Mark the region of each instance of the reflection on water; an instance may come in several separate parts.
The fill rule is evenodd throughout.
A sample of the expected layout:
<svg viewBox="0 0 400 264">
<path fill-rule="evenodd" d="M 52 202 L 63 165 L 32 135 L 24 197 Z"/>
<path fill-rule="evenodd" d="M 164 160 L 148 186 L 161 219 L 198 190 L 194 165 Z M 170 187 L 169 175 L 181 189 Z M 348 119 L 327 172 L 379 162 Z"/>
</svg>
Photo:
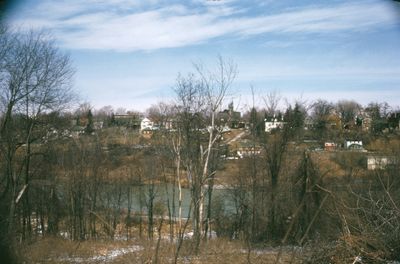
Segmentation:
<svg viewBox="0 0 400 264">
<path fill-rule="evenodd" d="M 154 200 L 153 204 L 162 205 L 166 211 L 169 205 L 172 216 L 178 216 L 178 187 L 171 184 L 161 185 L 151 185 L 133 186 L 131 189 L 131 211 L 138 212 L 147 213 L 147 204 L 151 196 L 154 195 Z M 222 199 L 224 206 L 224 210 L 231 213 L 234 211 L 234 207 L 233 203 L 229 200 L 230 194 L 228 189 L 223 189 L 219 188 L 213 190 L 212 199 Z M 188 217 L 191 200 L 191 193 L 189 188 L 182 188 L 182 217 Z M 128 208 L 128 199 L 126 194 L 122 201 L 122 208 Z M 173 211 L 173 202 L 175 205 L 175 214 Z M 206 201 L 208 199 L 206 194 Z"/>
</svg>

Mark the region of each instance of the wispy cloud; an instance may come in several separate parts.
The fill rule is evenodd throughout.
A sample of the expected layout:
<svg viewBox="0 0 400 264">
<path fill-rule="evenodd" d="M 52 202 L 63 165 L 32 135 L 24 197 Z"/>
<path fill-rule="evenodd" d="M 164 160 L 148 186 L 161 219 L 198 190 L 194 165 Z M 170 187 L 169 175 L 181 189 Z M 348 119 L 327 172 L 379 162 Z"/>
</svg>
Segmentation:
<svg viewBox="0 0 400 264">
<path fill-rule="evenodd" d="M 241 80 L 246 82 L 264 80 L 306 79 L 319 80 L 365 80 L 372 80 L 400 81 L 400 67 L 392 68 L 388 68 L 384 67 L 379 69 L 375 67 L 366 65 L 339 67 L 321 67 L 320 65 L 312 67 L 305 67 L 303 64 L 302 67 L 287 65 L 277 64 L 275 65 L 249 66 L 247 72 L 243 73 L 239 76 Z"/>
<path fill-rule="evenodd" d="M 314 33 L 351 32 L 371 30 L 384 26 L 398 23 L 398 19 L 386 2 L 365 1 L 340 4 L 322 8 L 315 6 L 298 8 L 293 10 L 269 15 L 257 13 L 257 15 L 250 11 L 239 8 L 234 1 L 203 1 L 202 7 L 198 6 L 199 1 L 185 2 L 176 2 L 172 5 L 165 4 L 165 1 L 149 1 L 145 6 L 139 1 L 115 0 L 110 1 L 100 0 L 90 1 L 61 1 L 56 3 L 45 1 L 34 9 L 26 10 L 12 20 L 14 24 L 32 27 L 48 28 L 52 30 L 63 46 L 74 49 L 90 49 L 123 51 L 152 50 L 164 48 L 181 47 L 205 42 L 218 37 L 228 36 L 233 37 L 249 37 L 263 34 Z"/>
</svg>

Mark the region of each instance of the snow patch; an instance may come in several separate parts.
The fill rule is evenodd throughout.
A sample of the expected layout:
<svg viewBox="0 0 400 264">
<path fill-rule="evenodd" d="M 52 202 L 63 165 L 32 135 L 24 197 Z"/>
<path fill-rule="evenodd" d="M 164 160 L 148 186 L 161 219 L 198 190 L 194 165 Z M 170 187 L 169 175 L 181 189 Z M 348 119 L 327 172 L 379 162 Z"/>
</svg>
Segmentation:
<svg viewBox="0 0 400 264">
<path fill-rule="evenodd" d="M 77 257 L 64 257 L 57 259 L 60 261 L 65 261 L 73 263 L 79 263 L 95 261 L 104 262 L 113 260 L 123 255 L 143 250 L 143 246 L 135 245 L 127 248 L 121 248 L 108 251 L 107 251 L 103 254 L 87 258 Z"/>
</svg>

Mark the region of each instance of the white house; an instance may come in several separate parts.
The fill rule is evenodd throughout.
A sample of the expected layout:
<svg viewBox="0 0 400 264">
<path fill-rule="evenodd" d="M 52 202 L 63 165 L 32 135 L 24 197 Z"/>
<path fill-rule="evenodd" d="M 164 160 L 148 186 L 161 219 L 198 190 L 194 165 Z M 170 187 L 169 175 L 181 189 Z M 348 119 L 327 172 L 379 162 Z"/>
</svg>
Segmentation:
<svg viewBox="0 0 400 264">
<path fill-rule="evenodd" d="M 282 119 L 282 121 L 278 121 L 278 119 L 274 117 L 269 121 L 268 122 L 266 118 L 264 121 L 265 121 L 265 132 L 270 132 L 274 129 L 282 129 L 285 124 Z"/>
<path fill-rule="evenodd" d="M 369 155 L 367 159 L 367 166 L 368 170 L 383 170 L 390 166 L 393 166 L 397 164 L 399 162 L 398 161 L 395 156 L 375 155 Z"/>
<path fill-rule="evenodd" d="M 144 118 L 141 122 L 140 127 L 141 131 L 144 130 L 153 130 L 154 123 L 149 119 L 148 118 Z"/>
<path fill-rule="evenodd" d="M 358 140 L 346 140 L 344 146 L 347 149 L 359 150 L 363 150 L 363 145 L 362 141 Z"/>
</svg>

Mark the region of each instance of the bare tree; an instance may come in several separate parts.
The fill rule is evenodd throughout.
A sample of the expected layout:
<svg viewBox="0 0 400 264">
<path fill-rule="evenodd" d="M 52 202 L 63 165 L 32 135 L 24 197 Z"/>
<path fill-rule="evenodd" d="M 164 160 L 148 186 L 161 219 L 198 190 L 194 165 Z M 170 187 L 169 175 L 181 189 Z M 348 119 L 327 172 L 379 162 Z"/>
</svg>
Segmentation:
<svg viewBox="0 0 400 264">
<path fill-rule="evenodd" d="M 209 113 L 211 123 L 208 128 L 209 135 L 208 144 L 205 150 L 201 145 L 201 158 L 203 166 L 203 170 L 201 179 L 200 205 L 199 211 L 200 231 L 204 230 L 203 229 L 202 225 L 204 201 L 204 190 L 202 190 L 202 186 L 204 185 L 205 181 L 212 186 L 215 172 L 215 167 L 212 171 L 210 168 L 210 158 L 213 153 L 212 149 L 219 138 L 221 131 L 216 125 L 216 115 L 218 110 L 221 106 L 226 95 L 228 89 L 236 77 L 237 73 L 237 66 L 231 61 L 225 60 L 219 55 L 217 69 L 215 73 L 212 73 L 204 69 L 202 65 L 198 64 L 195 67 L 205 88 L 205 94 L 207 102 L 207 110 Z M 211 203 L 211 196 L 212 188 L 209 192 L 209 200 Z M 210 203 L 208 207 L 212 207 Z M 206 219 L 207 223 L 210 219 Z"/>
<path fill-rule="evenodd" d="M 199 247 L 201 235 L 203 231 L 204 212 L 205 184 L 210 184 L 216 171 L 210 167 L 210 162 L 216 143 L 220 136 L 221 130 L 216 124 L 216 115 L 218 110 L 222 104 L 228 89 L 232 84 L 237 74 L 237 66 L 231 61 L 225 60 L 219 56 L 218 61 L 217 70 L 213 71 L 208 70 L 201 64 L 194 64 L 196 74 L 190 74 L 186 77 L 179 76 L 176 91 L 178 98 L 178 105 L 182 135 L 182 149 L 184 153 L 183 162 L 191 188 L 193 209 L 193 222 L 195 245 L 195 251 L 197 252 Z M 200 128 L 201 122 L 204 122 L 208 136 L 208 140 L 203 140 Z"/>
<path fill-rule="evenodd" d="M 74 74 L 69 57 L 57 49 L 55 45 L 45 33 L 32 31 L 27 33 L 3 31 L 0 37 L 2 45 L 0 49 L 0 93 L 1 113 L 0 136 L 1 160 L 4 165 L 0 183 L 0 197 L 2 206 L 1 221 L 6 231 L 1 233 L 6 234 L 13 231 L 15 211 L 17 203 L 24 194 L 27 198 L 27 190 L 29 189 L 31 149 L 30 144 L 41 137 L 34 136 L 34 131 L 38 126 L 38 119 L 42 113 L 59 109 L 67 105 L 72 100 L 71 79 Z M 17 149 L 24 147 L 24 158 L 22 163 L 15 159 Z M 25 216 L 30 213 L 29 205 L 25 199 Z"/>
<path fill-rule="evenodd" d="M 195 78 L 194 74 L 190 74 L 186 77 L 178 76 L 176 88 L 176 91 L 178 99 L 177 105 L 178 113 L 178 127 L 177 134 L 179 137 L 174 140 L 175 162 L 177 167 L 178 197 L 178 210 L 179 232 L 182 228 L 181 214 L 182 206 L 181 172 L 180 167 L 185 170 L 187 179 L 191 186 L 192 199 L 193 209 L 195 207 L 193 225 L 197 238 L 200 239 L 199 210 L 199 200 L 195 198 L 200 197 L 199 191 L 200 185 L 199 151 L 200 147 L 200 141 L 201 131 L 200 133 L 201 118 L 200 113 L 203 112 L 205 101 L 204 103 L 203 96 L 204 96 L 202 84 Z"/>
<path fill-rule="evenodd" d="M 377 134 L 383 131 L 388 126 L 386 118 L 388 114 L 389 107 L 387 103 L 380 103 L 372 102 L 368 104 L 369 105 L 365 108 L 365 112 L 370 116 L 371 120 L 371 132 Z"/>
<path fill-rule="evenodd" d="M 276 114 L 278 109 L 279 103 L 282 98 L 278 91 L 276 90 L 274 90 L 270 92 L 265 96 L 263 98 L 264 103 L 266 107 L 266 111 L 268 115 L 272 117 L 273 116 Z"/>
<path fill-rule="evenodd" d="M 301 135 L 301 131 L 303 128 L 305 113 L 304 107 L 298 102 L 296 102 L 294 108 L 289 104 L 285 114 L 285 124 L 282 128 L 277 130 L 270 134 L 265 134 L 261 138 L 261 143 L 264 149 L 263 156 L 265 164 L 265 173 L 261 176 L 265 178 L 261 181 L 269 191 L 269 202 L 267 203 L 269 206 L 266 218 L 268 219 L 267 225 L 267 232 L 272 239 L 277 239 L 283 234 L 282 219 L 282 214 L 280 214 L 279 191 L 280 186 L 284 180 L 283 178 L 286 167 L 288 167 L 290 160 L 294 158 L 292 155 L 288 160 L 288 154 L 293 155 L 288 150 L 288 143 L 292 140 Z"/>
<path fill-rule="evenodd" d="M 321 99 L 316 101 L 316 102 L 312 104 L 312 111 L 311 116 L 314 122 L 316 132 L 319 137 L 324 137 L 327 131 L 328 126 L 329 122 L 328 122 L 330 113 L 333 109 L 333 107 L 332 103 L 331 103 Z"/>
<path fill-rule="evenodd" d="M 95 115 L 105 117 L 110 117 L 114 112 L 114 110 L 112 106 L 111 105 L 107 105 L 102 107 L 96 111 L 95 110 Z"/>
<path fill-rule="evenodd" d="M 340 100 L 336 105 L 337 110 L 339 113 L 341 117 L 342 124 L 345 128 L 352 125 L 353 124 L 355 124 L 355 118 L 358 112 L 360 111 L 361 107 L 357 102 L 353 101 L 345 100 Z"/>
<path fill-rule="evenodd" d="M 126 108 L 120 107 L 116 109 L 115 114 L 122 115 L 126 114 L 127 112 Z"/>
<path fill-rule="evenodd" d="M 106 106 L 104 106 L 94 112 L 94 116 L 98 119 L 102 121 L 104 124 L 104 125 L 108 126 L 112 125 L 112 119 L 114 112 L 114 110 L 112 106 L 108 105 Z"/>
<path fill-rule="evenodd" d="M 163 102 L 159 102 L 156 104 L 152 105 L 146 110 L 146 114 L 148 118 L 162 129 L 166 128 L 170 128 L 172 119 L 173 106 Z"/>
</svg>

